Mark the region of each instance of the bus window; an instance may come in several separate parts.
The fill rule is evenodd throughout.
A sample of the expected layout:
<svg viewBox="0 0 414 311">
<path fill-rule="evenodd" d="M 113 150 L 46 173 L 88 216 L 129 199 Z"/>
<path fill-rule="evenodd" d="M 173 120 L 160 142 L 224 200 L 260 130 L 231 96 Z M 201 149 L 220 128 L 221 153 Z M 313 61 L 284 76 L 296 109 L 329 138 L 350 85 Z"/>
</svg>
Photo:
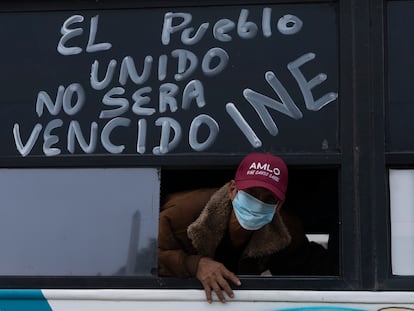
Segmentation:
<svg viewBox="0 0 414 311">
<path fill-rule="evenodd" d="M 156 244 L 159 191 L 158 169 L 142 168 L 112 169 L 108 168 L 86 169 L 0 169 L 0 194 L 2 201 L 0 224 L 0 243 L 1 247 L 0 268 L 0 275 L 33 276 L 88 276 L 149 275 L 156 266 Z"/>
<path fill-rule="evenodd" d="M 303 223 L 305 232 L 309 240 L 319 244 L 326 249 L 326 257 L 331 266 L 329 275 L 339 275 L 339 270 L 338 266 L 339 260 L 339 208 L 338 183 L 339 173 L 337 168 L 326 168 L 294 167 L 289 169 L 289 183 L 286 197 L 286 201 L 283 207 L 287 212 L 295 215 L 300 218 Z M 161 175 L 161 206 L 170 193 L 192 190 L 199 188 L 217 188 L 223 186 L 225 183 L 234 178 L 235 167 L 222 169 L 218 168 L 214 169 L 186 169 L 182 170 L 174 169 L 163 169 Z"/>
<path fill-rule="evenodd" d="M 414 187 L 414 170 L 410 169 L 390 169 L 389 173 L 390 193 L 391 239 L 391 249 L 392 271 L 393 275 L 414 275 L 414 267 L 413 265 L 414 259 L 414 195 L 413 191 Z"/>
</svg>

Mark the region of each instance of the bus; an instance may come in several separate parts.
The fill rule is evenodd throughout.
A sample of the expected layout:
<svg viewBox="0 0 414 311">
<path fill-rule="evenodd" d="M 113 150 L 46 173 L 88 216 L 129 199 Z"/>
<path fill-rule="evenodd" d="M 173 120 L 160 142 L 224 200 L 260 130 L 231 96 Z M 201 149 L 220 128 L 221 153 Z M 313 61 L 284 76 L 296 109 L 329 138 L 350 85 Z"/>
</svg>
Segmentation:
<svg viewBox="0 0 414 311">
<path fill-rule="evenodd" d="M 412 84 L 414 37 L 411 32 L 414 0 L 167 0 L 4 1 L 0 3 L 1 70 L 0 99 L 0 206 L 0 311 L 133 310 L 222 310 L 227 309 L 277 311 L 375 311 L 414 310 L 414 158 Z M 233 178 L 237 165 L 246 154 L 257 151 L 274 153 L 285 160 L 289 169 L 289 184 L 284 208 L 302 218 L 307 237 L 324 248 L 338 269 L 328 275 L 239 275 L 242 285 L 234 289 L 235 297 L 224 303 L 207 303 L 202 285 L 194 278 L 165 277 L 158 274 L 157 247 L 159 210 L 168 194 L 203 187 L 218 187 Z"/>
</svg>

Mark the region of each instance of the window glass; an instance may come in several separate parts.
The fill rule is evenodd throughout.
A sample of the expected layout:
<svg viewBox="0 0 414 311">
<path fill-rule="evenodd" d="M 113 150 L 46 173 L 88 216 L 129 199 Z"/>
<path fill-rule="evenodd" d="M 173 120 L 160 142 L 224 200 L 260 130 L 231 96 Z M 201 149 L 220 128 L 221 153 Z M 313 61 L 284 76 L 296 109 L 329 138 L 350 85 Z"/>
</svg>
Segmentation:
<svg viewBox="0 0 414 311">
<path fill-rule="evenodd" d="M 389 140 L 387 145 L 391 151 L 414 150 L 414 142 L 408 134 L 414 132 L 414 124 L 412 121 L 412 116 L 414 112 L 412 85 L 412 75 L 414 68 L 412 57 L 414 49 L 414 39 L 412 35 L 412 18 L 414 11 L 414 1 L 388 1 L 387 22 L 387 37 L 388 73 L 389 111 L 388 115 L 389 121 Z"/>
<path fill-rule="evenodd" d="M 194 1 L 185 1 L 196 6 L 185 7 L 171 1 L 159 7 L 135 9 L 109 9 L 112 5 L 72 11 L 48 9 L 44 11 L 0 13 L 0 35 L 7 43 L 0 61 L 3 76 L 1 87 L 0 128 L 5 135 L 0 135 L 0 157 L 16 157 L 103 154 L 149 155 L 209 153 L 213 156 L 219 154 L 244 154 L 255 148 L 261 147 L 268 151 L 289 152 L 336 153 L 340 144 L 338 94 L 339 82 L 338 22 L 335 5 L 330 3 L 257 5 L 236 4 L 200 5 Z M 173 163 L 170 157 L 152 157 L 160 166 Z M 128 1 L 135 6 L 141 1 Z M 48 134 L 53 128 L 53 138 Z"/>
<path fill-rule="evenodd" d="M 414 169 L 406 170 L 390 169 L 389 173 L 390 191 L 391 242 L 392 273 L 395 275 L 414 275 L 414 195 L 413 191 L 414 187 Z"/>
<path fill-rule="evenodd" d="M 123 169 L 0 169 L 0 194 L 2 201 L 0 224 L 0 275 L 74 275 L 78 276 L 149 275 L 156 266 L 156 240 L 158 220 L 159 196 L 159 179 L 158 170 L 153 168 Z"/>
</svg>

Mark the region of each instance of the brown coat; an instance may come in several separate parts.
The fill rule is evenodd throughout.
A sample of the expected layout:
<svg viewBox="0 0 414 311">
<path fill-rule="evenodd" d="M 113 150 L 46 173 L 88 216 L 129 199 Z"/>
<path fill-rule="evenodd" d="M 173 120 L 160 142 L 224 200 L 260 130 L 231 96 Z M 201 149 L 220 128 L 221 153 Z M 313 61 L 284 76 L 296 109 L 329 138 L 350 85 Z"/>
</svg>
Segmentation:
<svg viewBox="0 0 414 311">
<path fill-rule="evenodd" d="M 203 256 L 214 258 L 215 250 L 226 232 L 232 209 L 232 205 L 228 193 L 228 184 L 218 189 L 203 189 L 178 193 L 170 196 L 162 207 L 160 215 L 158 245 L 159 276 L 194 277 L 196 273 L 199 260 Z M 254 232 L 244 250 L 239 263 L 239 271 L 232 271 L 239 274 L 259 274 L 270 268 L 280 274 L 280 265 L 285 263 L 291 265 L 292 256 L 300 250 L 304 250 L 309 243 L 304 233 L 300 222 L 282 210 L 276 213 L 271 223 Z M 300 256 L 299 261 L 303 261 L 304 257 Z M 288 275 L 293 272 L 287 271 Z"/>
</svg>

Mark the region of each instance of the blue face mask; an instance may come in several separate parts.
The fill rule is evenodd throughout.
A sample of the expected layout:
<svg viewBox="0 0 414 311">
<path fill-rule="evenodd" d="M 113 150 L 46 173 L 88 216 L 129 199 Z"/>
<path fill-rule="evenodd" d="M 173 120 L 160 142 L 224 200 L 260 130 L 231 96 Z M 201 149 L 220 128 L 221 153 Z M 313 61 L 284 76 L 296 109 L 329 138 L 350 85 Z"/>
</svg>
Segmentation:
<svg viewBox="0 0 414 311">
<path fill-rule="evenodd" d="M 236 195 L 232 202 L 236 217 L 241 226 L 245 229 L 250 230 L 257 230 L 267 224 L 271 222 L 275 213 L 276 209 L 276 204 L 267 204 L 263 202 L 243 191 L 239 190 Z"/>
</svg>

